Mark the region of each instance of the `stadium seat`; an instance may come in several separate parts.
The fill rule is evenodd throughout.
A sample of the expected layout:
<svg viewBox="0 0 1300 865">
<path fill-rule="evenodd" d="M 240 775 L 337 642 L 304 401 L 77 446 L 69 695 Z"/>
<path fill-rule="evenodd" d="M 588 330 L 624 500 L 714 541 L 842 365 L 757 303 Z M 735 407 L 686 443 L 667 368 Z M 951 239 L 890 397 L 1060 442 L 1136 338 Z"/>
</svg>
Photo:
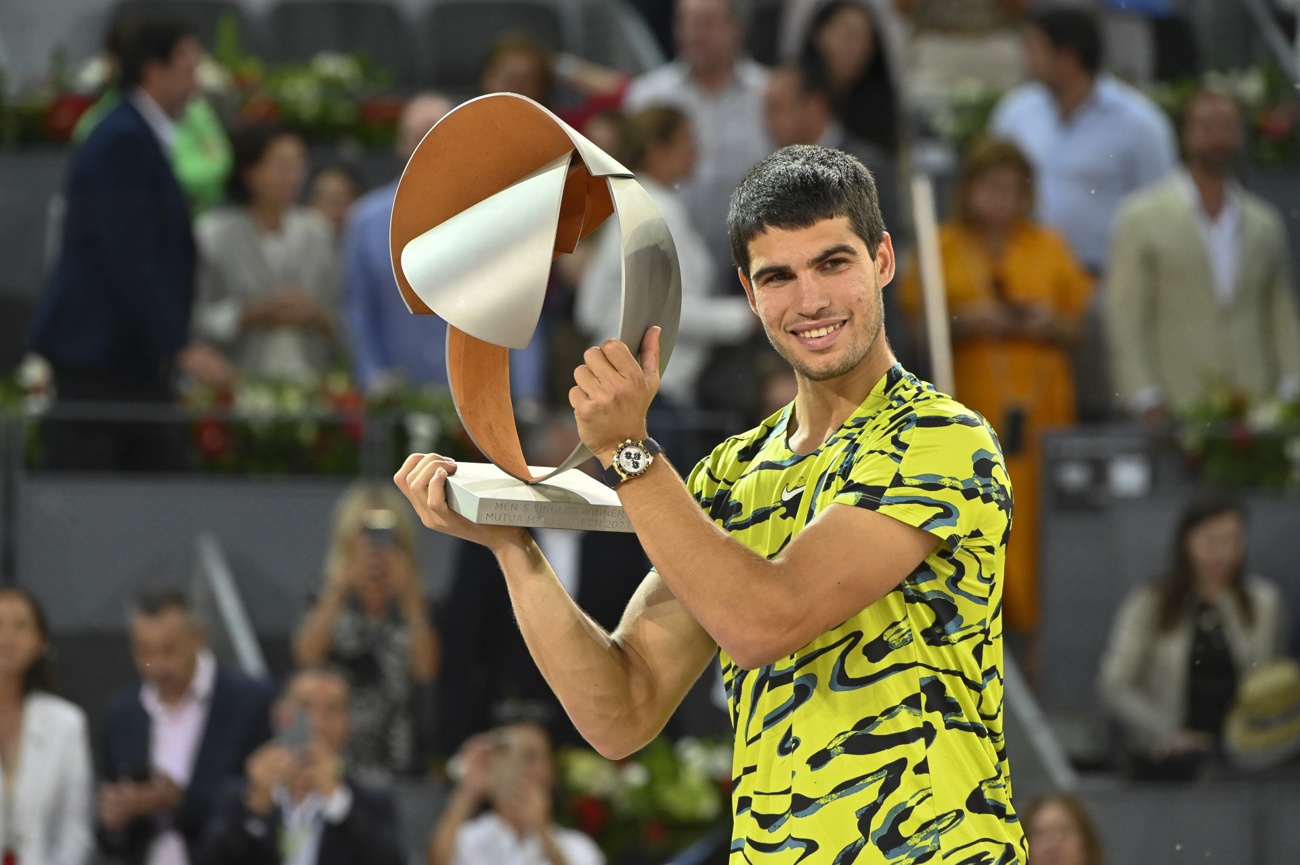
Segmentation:
<svg viewBox="0 0 1300 865">
<path fill-rule="evenodd" d="M 242 46 L 246 49 L 255 50 L 258 46 L 257 35 L 242 5 L 234 0 L 120 0 L 111 19 L 115 21 L 150 18 L 162 18 L 182 21 L 187 24 L 208 51 L 214 48 L 218 31 L 222 20 L 232 15 L 237 24 Z"/>
<path fill-rule="evenodd" d="M 416 67 L 409 25 L 395 5 L 375 0 L 283 0 L 269 10 L 266 20 L 266 43 L 265 58 L 270 65 L 307 62 L 321 52 L 357 53 L 365 56 L 379 68 L 390 72 L 392 85 L 399 89 L 409 89 L 416 81 Z"/>
</svg>

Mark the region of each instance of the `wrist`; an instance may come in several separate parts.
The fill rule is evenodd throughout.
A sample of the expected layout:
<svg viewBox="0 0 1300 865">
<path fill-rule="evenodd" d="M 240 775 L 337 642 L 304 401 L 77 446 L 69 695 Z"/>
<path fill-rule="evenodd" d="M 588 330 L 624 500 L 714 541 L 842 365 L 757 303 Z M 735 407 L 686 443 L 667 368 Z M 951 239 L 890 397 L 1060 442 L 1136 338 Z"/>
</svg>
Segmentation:
<svg viewBox="0 0 1300 865">
<path fill-rule="evenodd" d="M 622 446 L 628 441 L 637 442 L 649 438 L 648 430 L 643 424 L 638 431 L 618 438 L 607 445 L 593 451 L 603 468 L 609 468 L 613 461 L 615 455 Z"/>
<path fill-rule="evenodd" d="M 274 802 L 269 789 L 250 788 L 246 795 L 244 800 L 246 808 L 252 813 L 262 816 L 269 814 L 274 809 Z"/>
</svg>

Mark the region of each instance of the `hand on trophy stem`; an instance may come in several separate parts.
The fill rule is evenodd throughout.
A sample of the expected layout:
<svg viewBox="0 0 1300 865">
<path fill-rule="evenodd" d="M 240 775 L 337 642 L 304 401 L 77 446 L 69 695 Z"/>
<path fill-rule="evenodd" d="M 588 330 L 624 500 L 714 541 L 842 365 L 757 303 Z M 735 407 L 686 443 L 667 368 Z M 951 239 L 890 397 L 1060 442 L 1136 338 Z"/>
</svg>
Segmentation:
<svg viewBox="0 0 1300 865">
<path fill-rule="evenodd" d="M 446 499 L 446 478 L 457 471 L 454 459 L 436 454 L 416 454 L 409 456 L 394 477 L 394 482 L 410 502 L 424 525 L 428 528 L 485 546 L 495 552 L 514 541 L 527 540 L 527 533 L 518 528 L 475 524 L 452 510 Z"/>
<path fill-rule="evenodd" d="M 618 445 L 629 439 L 638 440 L 647 437 L 646 415 L 659 387 L 659 345 L 661 329 L 656 326 L 648 329 L 642 341 L 639 360 L 624 343 L 616 339 L 607 340 L 598 347 L 589 348 L 584 355 L 585 363 L 574 371 L 575 384 L 569 395 L 583 443 L 607 466 Z"/>
</svg>

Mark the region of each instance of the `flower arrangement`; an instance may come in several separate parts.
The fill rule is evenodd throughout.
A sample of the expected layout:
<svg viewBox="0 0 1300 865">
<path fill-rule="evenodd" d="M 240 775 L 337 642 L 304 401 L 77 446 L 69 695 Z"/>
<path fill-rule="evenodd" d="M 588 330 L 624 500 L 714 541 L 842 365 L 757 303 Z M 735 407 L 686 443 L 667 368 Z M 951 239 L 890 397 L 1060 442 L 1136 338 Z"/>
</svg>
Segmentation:
<svg viewBox="0 0 1300 865">
<path fill-rule="evenodd" d="M 1182 415 L 1178 440 L 1190 463 L 1206 482 L 1229 486 L 1300 489 L 1300 399 L 1285 401 L 1275 398 L 1253 400 L 1243 393 L 1219 387 L 1207 399 Z"/>
<path fill-rule="evenodd" d="M 974 143 L 985 135 L 992 113 L 1005 91 L 983 84 L 974 78 L 956 83 L 949 92 L 947 101 L 937 107 L 930 119 L 935 132 L 955 148 L 960 153 L 964 153 Z"/>
<path fill-rule="evenodd" d="M 662 735 L 628 760 L 610 761 L 590 750 L 578 748 L 563 749 L 557 754 L 561 771 L 562 819 L 595 839 L 610 861 L 662 861 L 667 854 L 679 851 L 728 818 L 728 798 L 731 785 L 732 742 L 685 738 L 674 744 Z"/>
<path fill-rule="evenodd" d="M 1253 159 L 1261 165 L 1288 163 L 1300 158 L 1300 102 L 1282 70 L 1273 63 L 1236 72 L 1209 71 L 1199 78 L 1193 77 L 1155 86 L 1148 92 L 1153 100 L 1168 113 L 1175 124 L 1179 123 L 1189 101 L 1200 89 L 1213 89 L 1231 94 L 1242 107 L 1250 134 Z"/>
</svg>

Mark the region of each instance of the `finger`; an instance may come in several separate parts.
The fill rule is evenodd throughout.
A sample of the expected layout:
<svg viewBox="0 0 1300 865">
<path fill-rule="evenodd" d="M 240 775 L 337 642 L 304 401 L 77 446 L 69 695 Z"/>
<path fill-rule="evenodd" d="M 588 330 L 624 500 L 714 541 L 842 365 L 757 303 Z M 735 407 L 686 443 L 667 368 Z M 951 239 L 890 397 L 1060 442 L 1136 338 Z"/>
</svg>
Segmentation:
<svg viewBox="0 0 1300 865">
<path fill-rule="evenodd" d="M 585 409 L 586 406 L 590 399 L 586 393 L 579 386 L 573 386 L 569 392 L 569 404 L 576 412 Z"/>
<path fill-rule="evenodd" d="M 617 340 L 606 340 L 601 346 L 588 348 L 584 354 L 584 360 L 587 366 L 602 383 L 612 383 L 623 376 L 609 358 L 613 346 L 619 346 L 623 344 Z"/>
<path fill-rule="evenodd" d="M 647 330 L 643 338 L 640 349 L 640 362 L 642 370 L 647 377 L 659 376 L 659 365 L 660 343 L 662 329 L 658 326 L 653 326 Z"/>
<path fill-rule="evenodd" d="M 427 496 L 427 505 L 432 513 L 440 513 L 446 506 L 445 488 L 448 475 L 446 466 L 438 466 L 430 483 Z"/>
<path fill-rule="evenodd" d="M 407 493 L 409 489 L 408 478 L 420 461 L 424 459 L 426 454 L 414 453 L 409 455 L 398 470 L 393 477 L 393 481 L 403 493 Z"/>
<path fill-rule="evenodd" d="M 603 388 L 602 382 L 598 377 L 588 366 L 584 365 L 575 369 L 574 374 L 574 379 L 577 386 L 586 397 L 593 397 L 601 392 Z"/>
<path fill-rule="evenodd" d="M 618 340 L 607 340 L 601 347 L 604 356 L 615 370 L 620 377 L 637 382 L 643 377 L 641 369 L 636 359 L 626 344 Z"/>
</svg>

